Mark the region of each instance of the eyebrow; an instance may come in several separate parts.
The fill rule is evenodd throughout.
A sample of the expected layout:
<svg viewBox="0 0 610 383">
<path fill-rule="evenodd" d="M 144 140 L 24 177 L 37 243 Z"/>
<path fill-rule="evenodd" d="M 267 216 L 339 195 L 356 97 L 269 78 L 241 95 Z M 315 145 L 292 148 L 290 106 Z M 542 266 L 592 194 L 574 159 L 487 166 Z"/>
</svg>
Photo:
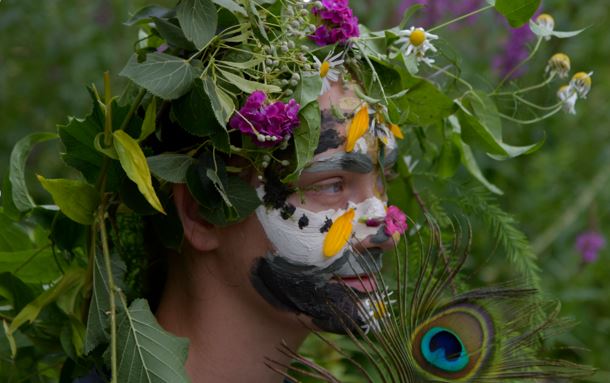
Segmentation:
<svg viewBox="0 0 610 383">
<path fill-rule="evenodd" d="M 314 173 L 332 171 L 345 171 L 363 174 L 372 172 L 374 168 L 373 163 L 369 156 L 361 153 L 345 153 L 341 152 L 322 158 L 313 161 L 302 171 L 306 173 Z"/>
</svg>

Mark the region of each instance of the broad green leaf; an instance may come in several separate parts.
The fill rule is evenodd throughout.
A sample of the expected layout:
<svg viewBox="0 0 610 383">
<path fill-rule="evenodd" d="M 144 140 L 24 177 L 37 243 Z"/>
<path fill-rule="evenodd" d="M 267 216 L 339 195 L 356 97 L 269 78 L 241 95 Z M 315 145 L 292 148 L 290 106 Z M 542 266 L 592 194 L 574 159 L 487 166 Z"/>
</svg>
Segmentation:
<svg viewBox="0 0 610 383">
<path fill-rule="evenodd" d="M 502 141 L 502 124 L 497 107 L 493 100 L 485 93 L 481 91 L 474 91 L 469 93 L 465 98 L 469 101 L 469 105 L 472 109 L 475 115 L 479 120 L 491 133 L 497 140 Z"/>
<path fill-rule="evenodd" d="M 0 252 L 7 252 L 31 249 L 34 245 L 25 229 L 5 215 L 4 213 L 0 212 Z"/>
<path fill-rule="evenodd" d="M 204 86 L 202 80 L 196 79 L 191 89 L 187 94 L 172 102 L 172 111 L 173 115 L 178 121 L 181 127 L 188 132 L 193 135 L 201 137 L 206 137 L 210 136 L 216 132 L 227 132 L 224 128 L 224 123 L 220 126 L 215 117 L 215 111 L 207 94 L 204 90 Z"/>
<path fill-rule="evenodd" d="M 155 156 L 147 157 L 147 161 L 152 174 L 159 178 L 172 183 L 186 183 L 186 174 L 189 167 L 197 162 L 190 156 L 182 154 L 166 153 Z"/>
<path fill-rule="evenodd" d="M 116 160 L 118 160 L 118 156 L 113 146 L 106 147 L 105 148 L 103 143 L 105 134 L 102 131 L 95 136 L 94 143 L 93 143 L 96 150 L 101 153 L 110 158 Z"/>
<path fill-rule="evenodd" d="M 176 7 L 177 16 L 185 36 L 194 43 L 197 48 L 201 49 L 215 36 L 218 20 L 216 8 L 211 0 L 182 0 Z"/>
<path fill-rule="evenodd" d="M 223 128 L 227 123 L 235 110 L 235 104 L 231 97 L 216 85 L 208 75 L 203 78 L 203 87 L 210 100 L 215 117 Z"/>
<path fill-rule="evenodd" d="M 48 283 L 56 279 L 60 274 L 60 270 L 58 267 L 52 251 L 50 245 L 23 250 L 4 252 L 0 252 L 0 272 L 10 272 L 26 283 L 32 283 L 37 284 Z"/>
<path fill-rule="evenodd" d="M 113 142 L 119 158 L 122 167 L 125 171 L 128 177 L 135 183 L 142 194 L 151 205 L 159 212 L 164 213 L 163 208 L 152 185 L 152 181 L 150 171 L 143 152 L 137 142 L 133 138 L 123 131 L 119 130 L 113 133 Z"/>
<path fill-rule="evenodd" d="M 320 132 L 321 116 L 318 102 L 312 102 L 299 111 L 300 124 L 293 133 L 295 149 L 295 158 L 296 166 L 293 172 L 283 179 L 283 182 L 294 182 L 299 176 L 303 169 L 309 162 L 313 158 L 314 152 L 318 145 Z"/>
<path fill-rule="evenodd" d="M 541 0 L 496 0 L 495 5 L 496 10 L 504 16 L 513 28 L 519 27 L 527 22 L 534 14 L 538 8 Z"/>
<path fill-rule="evenodd" d="M 545 137 L 538 142 L 530 145 L 522 146 L 514 146 L 503 143 L 500 143 L 502 147 L 506 152 L 507 154 L 506 156 L 498 155 L 488 155 L 491 157 L 499 161 L 517 157 L 519 156 L 533 153 L 542 147 L 545 141 Z"/>
<path fill-rule="evenodd" d="M 37 292 L 35 293 L 34 289 L 26 284 L 17 277 L 9 272 L 2 272 L 0 275 L 0 295 L 4 300 L 4 302 L 11 306 L 11 310 L 9 310 L 9 315 L 14 316 L 20 311 L 29 303 L 35 299 Z"/>
<path fill-rule="evenodd" d="M 439 121 L 453 113 L 454 109 L 453 101 L 431 83 L 425 80 L 420 80 L 416 85 L 409 87 L 409 91 L 403 96 L 392 100 L 404 111 L 408 111 L 405 122 L 425 127 Z M 396 123 L 402 123 L 402 121 Z"/>
<path fill-rule="evenodd" d="M 231 201 L 229 200 L 222 181 L 220 179 L 217 173 L 214 169 L 208 168 L 206 171 L 206 175 L 212 182 L 218 193 L 222 198 L 224 202 L 229 208 L 233 208 Z"/>
<path fill-rule="evenodd" d="M 163 99 L 169 100 L 178 98 L 189 91 L 194 79 L 198 77 L 200 69 L 193 66 L 186 60 L 171 55 L 155 52 L 146 55 L 146 59 L 143 63 L 139 63 L 136 54 L 132 55 L 129 61 L 120 73 L 120 75 L 127 77 L 135 83 L 155 95 Z"/>
<path fill-rule="evenodd" d="M 161 36 L 170 46 L 190 51 L 196 50 L 195 46 L 190 40 L 186 38 L 182 29 L 177 25 L 168 20 L 154 17 L 151 19 L 154 21 L 156 28 L 158 32 Z"/>
<path fill-rule="evenodd" d="M 93 223 L 94 219 L 94 215 L 99 202 L 99 195 L 95 187 L 84 181 L 63 179 L 47 179 L 39 175 L 37 177 L 42 185 L 51 195 L 55 203 L 66 216 L 74 221 L 84 225 L 89 225 Z"/>
<path fill-rule="evenodd" d="M 89 308 L 84 346 L 84 353 L 88 354 L 98 346 L 109 341 L 109 317 L 107 313 L 110 309 L 110 293 L 108 275 L 101 250 L 98 248 L 94 257 L 93 272 L 92 276 L 93 280 L 92 294 Z M 116 286 L 121 287 L 126 268 L 124 262 L 117 257 L 111 257 L 111 264 L 113 279 Z"/>
<path fill-rule="evenodd" d="M 407 28 L 409 20 L 411 19 L 414 14 L 424 7 L 424 5 L 422 4 L 417 3 L 410 6 L 405 11 L 401 20 L 400 24 L 400 29 L 404 29 Z"/>
<path fill-rule="evenodd" d="M 491 154 L 500 155 L 507 155 L 506 151 L 501 147 L 500 143 L 489 129 L 485 126 L 474 116 L 468 111 L 461 108 L 456 114 L 459 120 L 461 128 L 461 136 L 464 141 L 470 145 L 474 146 Z"/>
<path fill-rule="evenodd" d="M 173 383 L 190 382 L 183 367 L 188 354 L 188 339 L 174 336 L 162 329 L 151 312 L 147 302 L 141 298 L 133 302 L 129 308 L 125 307 L 118 316 L 118 382 L 143 383 L 162 382 Z"/>
<path fill-rule="evenodd" d="M 17 209 L 22 212 L 27 211 L 36 206 L 27 188 L 25 177 L 26 162 L 30 152 L 35 144 L 57 138 L 57 134 L 53 133 L 33 133 L 19 140 L 14 147 L 11 153 L 10 159 L 9 178 L 12 189 L 12 200 Z"/>
<path fill-rule="evenodd" d="M 76 268 L 68 270 L 58 282 L 50 288 L 46 290 L 33 301 L 23 308 L 13 320 L 9 328 L 9 332 L 13 333 L 20 327 L 27 322 L 32 323 L 38 316 L 41 310 L 49 304 L 54 302 L 64 293 L 80 283 L 83 283 L 86 272 L 84 269 Z"/>
<path fill-rule="evenodd" d="M 247 80 L 242 77 L 225 70 L 218 69 L 218 70 L 226 80 L 244 92 L 249 93 L 259 90 L 269 93 L 278 93 L 282 91 L 280 87 L 273 85 L 265 84 L 253 81 Z"/>
<path fill-rule="evenodd" d="M 442 179 L 447 179 L 453 176 L 457 170 L 460 164 L 461 158 L 461 154 L 459 149 L 452 140 L 446 138 L 443 142 L 440 153 L 436 163 L 436 167 L 438 176 Z"/>
<path fill-rule="evenodd" d="M 300 104 L 300 108 L 303 109 L 312 102 L 317 100 L 320 95 L 320 92 L 322 88 L 322 80 L 320 76 L 316 74 L 314 75 L 307 75 L 302 73 L 301 78 L 294 92 L 294 99 Z"/>
<path fill-rule="evenodd" d="M 157 5 L 150 5 L 140 9 L 131 17 L 126 22 L 122 23 L 127 26 L 131 26 L 135 24 L 145 24 L 151 21 L 152 17 L 161 18 L 168 18 L 173 17 L 175 13 L 174 9 L 164 7 Z"/>
<path fill-rule="evenodd" d="M 8 171 L 4 176 L 1 192 L 0 194 L 2 198 L 2 212 L 8 217 L 14 220 L 20 220 L 21 212 L 17 208 L 14 203 L 12 196 L 12 186 L 10 180 L 10 175 Z"/>
<path fill-rule="evenodd" d="M 157 99 L 153 98 L 150 103 L 147 107 L 139 138 L 138 137 L 138 141 L 141 141 L 145 139 L 151 134 L 155 132 L 156 128 L 156 121 L 157 113 L 156 100 Z"/>
<path fill-rule="evenodd" d="M 238 13 L 242 15 L 246 16 L 247 14 L 244 8 L 232 0 L 212 0 L 212 2 L 229 10 L 234 13 Z"/>
</svg>

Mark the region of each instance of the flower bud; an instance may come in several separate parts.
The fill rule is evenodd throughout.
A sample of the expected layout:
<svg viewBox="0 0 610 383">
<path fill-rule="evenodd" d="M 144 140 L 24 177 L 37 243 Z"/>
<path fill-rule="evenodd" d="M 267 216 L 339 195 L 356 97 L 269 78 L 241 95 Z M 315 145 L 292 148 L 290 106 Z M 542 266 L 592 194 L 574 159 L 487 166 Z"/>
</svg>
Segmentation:
<svg viewBox="0 0 610 383">
<path fill-rule="evenodd" d="M 561 78 L 566 78 L 569 73 L 571 65 L 569 56 L 563 53 L 555 53 L 549 60 L 545 72 L 549 72 L 551 75 L 554 74 L 558 75 Z"/>
<path fill-rule="evenodd" d="M 578 95 L 579 97 L 584 99 L 587 95 L 591 88 L 592 82 L 591 77 L 593 72 L 586 73 L 584 72 L 577 72 L 572 78 L 569 85 Z"/>
</svg>

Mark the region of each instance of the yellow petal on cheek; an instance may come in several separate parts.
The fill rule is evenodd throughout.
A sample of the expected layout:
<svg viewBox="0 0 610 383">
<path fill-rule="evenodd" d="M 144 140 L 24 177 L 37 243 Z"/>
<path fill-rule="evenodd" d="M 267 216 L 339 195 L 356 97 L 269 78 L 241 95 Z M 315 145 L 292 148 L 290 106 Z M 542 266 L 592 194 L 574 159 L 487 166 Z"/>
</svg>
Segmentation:
<svg viewBox="0 0 610 383">
<path fill-rule="evenodd" d="M 394 136 L 398 139 L 403 139 L 404 137 L 404 136 L 399 126 L 396 124 L 391 123 L 390 126 L 390 130 Z"/>
<path fill-rule="evenodd" d="M 368 129 L 369 125 L 369 120 L 368 107 L 365 103 L 359 110 L 356 114 L 352 120 L 347 133 L 347 137 L 345 151 L 349 152 L 353 151 L 356 141 L 366 133 Z"/>
<path fill-rule="evenodd" d="M 351 237 L 353 226 L 353 221 L 355 213 L 354 209 L 349 209 L 349 210 L 333 222 L 324 240 L 323 251 L 324 256 L 329 257 L 335 256 L 346 244 Z"/>
</svg>

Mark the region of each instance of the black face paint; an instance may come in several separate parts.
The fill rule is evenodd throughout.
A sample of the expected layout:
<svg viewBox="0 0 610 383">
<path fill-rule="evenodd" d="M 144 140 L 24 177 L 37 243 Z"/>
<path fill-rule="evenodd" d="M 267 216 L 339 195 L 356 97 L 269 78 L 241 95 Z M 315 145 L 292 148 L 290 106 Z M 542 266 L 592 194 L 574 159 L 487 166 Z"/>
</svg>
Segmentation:
<svg viewBox="0 0 610 383">
<path fill-rule="evenodd" d="M 351 269 L 349 276 L 364 274 L 362 270 L 366 269 L 370 272 L 379 271 L 381 251 L 374 253 L 370 252 L 365 255 L 356 255 L 350 251 L 346 251 L 338 260 L 326 268 L 322 269 L 311 265 L 299 265 L 286 260 L 280 256 L 269 254 L 264 258 L 260 258 L 255 261 L 251 271 L 251 281 L 256 290 L 271 304 L 276 308 L 306 315 L 312 318 L 314 324 L 322 330 L 338 333 L 345 333 L 348 328 L 352 330 L 365 324 L 360 314 L 358 305 L 360 300 L 369 297 L 367 293 L 353 289 L 331 279 L 334 275 L 341 276 L 341 271 L 347 268 Z M 354 264 L 361 264 L 360 271 L 354 269 Z"/>
<path fill-rule="evenodd" d="M 326 158 L 317 160 L 314 161 L 303 170 L 306 173 L 310 173 L 336 171 L 346 171 L 354 173 L 365 174 L 372 172 L 374 170 L 374 166 L 369 156 L 365 154 L 352 152 L 348 153 L 342 153 L 342 152 L 330 156 Z"/>
<path fill-rule="evenodd" d="M 321 113 L 321 130 L 318 145 L 314 152 L 314 155 L 328 151 L 326 150 L 337 148 L 343 145 L 346 139 L 338 134 L 338 129 L 344 122 L 340 120 L 329 110 L 323 110 Z"/>
<path fill-rule="evenodd" d="M 327 217 L 325 217 L 325 221 L 323 226 L 320 229 L 320 233 L 328 232 L 332 224 L 333 223 L 331 219 Z"/>
<path fill-rule="evenodd" d="M 301 231 L 304 227 L 308 226 L 309 222 L 309 218 L 304 214 L 299 218 L 298 225 L 299 229 L 301 229 Z"/>
<path fill-rule="evenodd" d="M 294 188 L 281 182 L 280 177 L 272 171 L 267 171 L 265 175 L 264 191 L 263 202 L 265 206 L 277 209 L 281 209 L 290 195 L 295 192 Z"/>
<path fill-rule="evenodd" d="M 293 205 L 289 203 L 286 203 L 281 209 L 280 213 L 282 218 L 285 220 L 289 219 L 294 213 L 296 209 L 297 208 Z"/>
</svg>

